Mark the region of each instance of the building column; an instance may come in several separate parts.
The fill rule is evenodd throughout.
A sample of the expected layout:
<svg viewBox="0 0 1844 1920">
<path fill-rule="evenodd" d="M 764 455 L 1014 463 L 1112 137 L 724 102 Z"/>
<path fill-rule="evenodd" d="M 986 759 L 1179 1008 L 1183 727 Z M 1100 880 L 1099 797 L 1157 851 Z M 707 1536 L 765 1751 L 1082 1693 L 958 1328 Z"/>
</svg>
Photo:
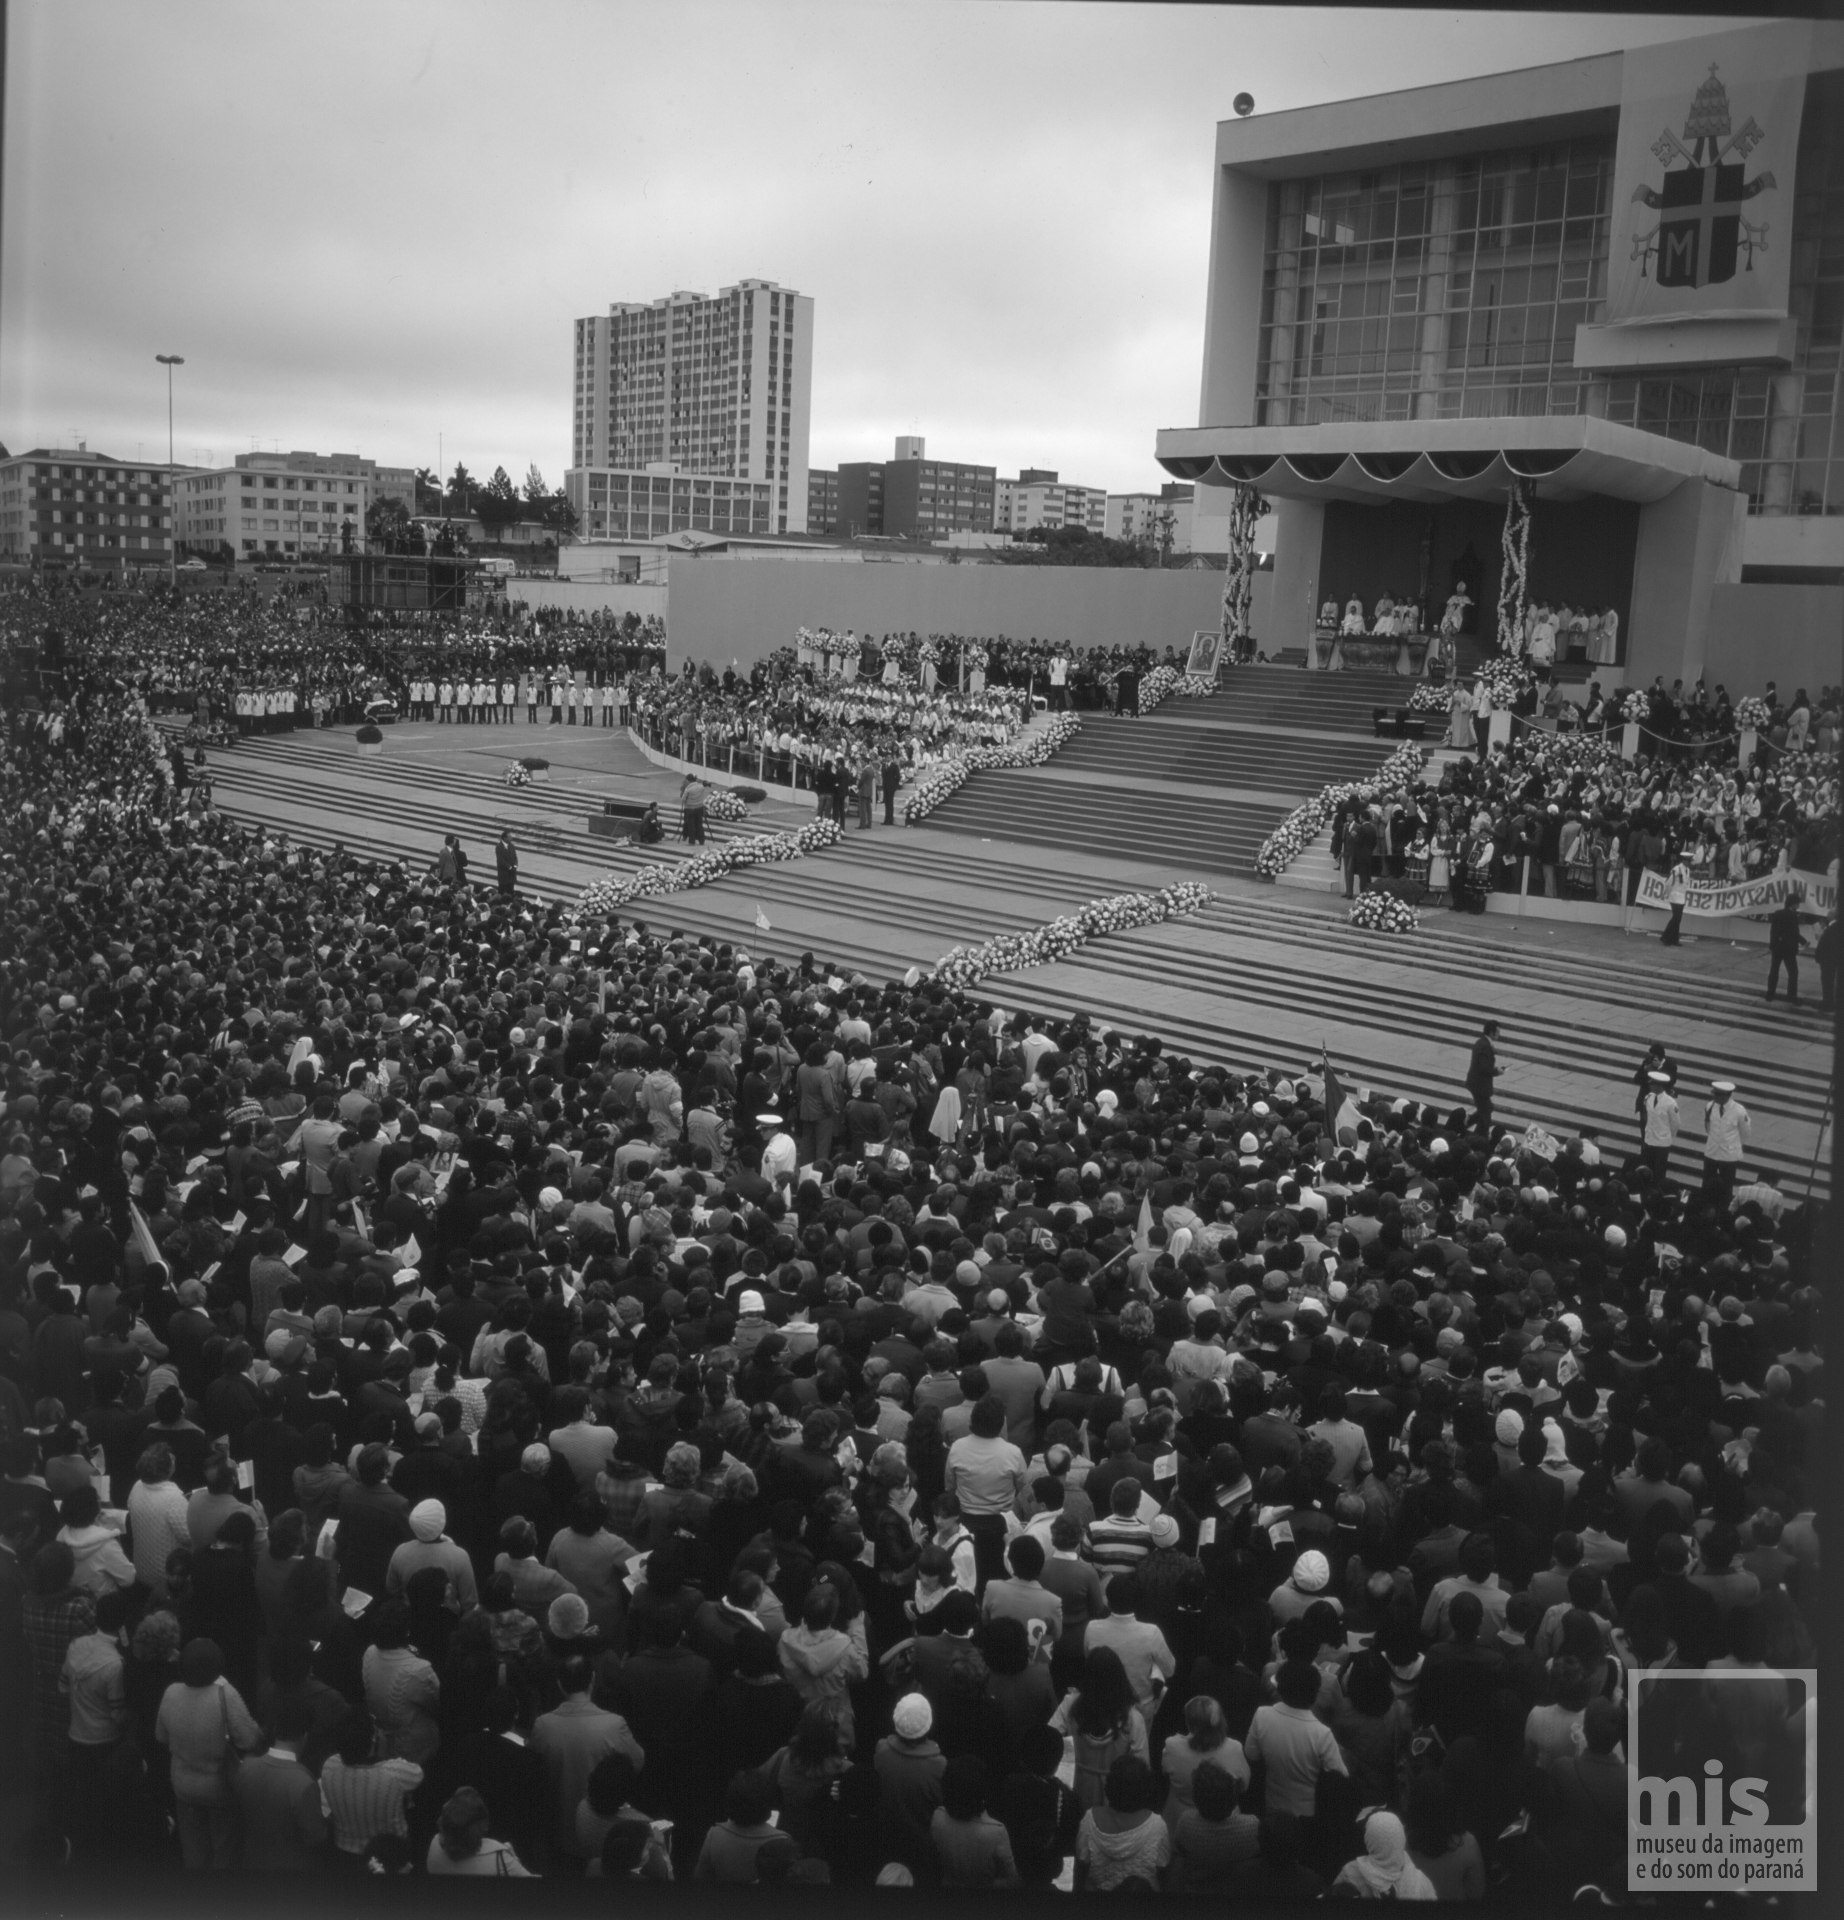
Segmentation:
<svg viewBox="0 0 1844 1920">
<path fill-rule="evenodd" d="M 1769 410 L 1765 433 L 1762 512 L 1778 515 L 1794 511 L 1793 488 L 1794 466 L 1799 454 L 1800 417 L 1803 403 L 1803 375 L 1796 371 L 1775 372 L 1770 381 Z"/>
<path fill-rule="evenodd" d="M 1422 288 L 1415 418 L 1433 419 L 1439 416 L 1439 399 L 1444 382 L 1449 334 L 1448 295 L 1455 210 L 1455 169 L 1452 160 L 1436 163 L 1430 175 L 1430 220 Z"/>
<path fill-rule="evenodd" d="M 1290 425 L 1291 384 L 1295 350 L 1300 251 L 1303 235 L 1304 181 L 1294 180 L 1281 186 L 1272 315 L 1267 335 L 1268 359 L 1267 389 L 1261 403 L 1261 425 Z"/>
<path fill-rule="evenodd" d="M 1304 647 L 1309 668 L 1315 667 L 1314 629 L 1317 607 L 1325 512 L 1323 500 L 1281 497 L 1274 501 L 1276 527 L 1272 598 L 1272 635 L 1267 637 L 1270 650 Z"/>
<path fill-rule="evenodd" d="M 1625 684 L 1644 687 L 1657 676 L 1693 682 L 1703 672 L 1713 587 L 1739 581 L 1747 503 L 1741 492 L 1688 478 L 1662 499 L 1643 506 L 1639 517 L 1624 670 Z"/>
</svg>

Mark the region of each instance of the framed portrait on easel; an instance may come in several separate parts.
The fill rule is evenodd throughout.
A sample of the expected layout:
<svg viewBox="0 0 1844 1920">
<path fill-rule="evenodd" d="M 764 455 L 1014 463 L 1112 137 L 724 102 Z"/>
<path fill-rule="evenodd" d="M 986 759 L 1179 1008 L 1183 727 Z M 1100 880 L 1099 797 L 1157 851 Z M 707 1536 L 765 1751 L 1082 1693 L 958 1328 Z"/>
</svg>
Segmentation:
<svg viewBox="0 0 1844 1920">
<path fill-rule="evenodd" d="M 1223 639 L 1220 632 L 1213 630 L 1200 630 L 1193 633 L 1185 671 L 1186 678 L 1215 681 L 1219 676 L 1222 655 Z"/>
</svg>

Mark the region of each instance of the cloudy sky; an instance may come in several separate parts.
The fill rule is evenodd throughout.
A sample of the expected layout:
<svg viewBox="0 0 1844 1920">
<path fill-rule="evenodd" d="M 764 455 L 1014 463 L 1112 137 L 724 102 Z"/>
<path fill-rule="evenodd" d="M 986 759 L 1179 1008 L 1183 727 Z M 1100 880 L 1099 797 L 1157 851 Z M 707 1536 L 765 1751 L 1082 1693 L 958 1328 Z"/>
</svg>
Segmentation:
<svg viewBox="0 0 1844 1920">
<path fill-rule="evenodd" d="M 1154 431 L 1196 419 L 1214 124 L 1245 89 L 1262 112 L 1675 37 L 1686 23 L 1635 17 L 856 0 L 835 4 L 422 0 L 11 0 L 0 256 L 0 441 L 11 447 L 87 443 L 128 458 L 164 457 L 166 390 L 155 352 L 184 354 L 176 385 L 178 459 L 221 462 L 256 445 L 359 451 L 390 464 L 539 467 L 554 485 L 568 456 L 571 321 L 609 303 L 766 276 L 816 299 L 812 462 L 887 456 L 894 434 L 921 432 L 943 457 L 1057 467 L 1069 479 L 1120 490 L 1155 484 Z"/>
</svg>

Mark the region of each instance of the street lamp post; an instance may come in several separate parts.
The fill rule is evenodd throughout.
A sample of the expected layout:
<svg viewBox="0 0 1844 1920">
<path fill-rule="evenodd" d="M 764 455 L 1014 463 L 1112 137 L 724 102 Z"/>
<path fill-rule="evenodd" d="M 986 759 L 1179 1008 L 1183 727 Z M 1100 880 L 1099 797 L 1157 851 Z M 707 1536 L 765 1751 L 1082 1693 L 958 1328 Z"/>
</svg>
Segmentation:
<svg viewBox="0 0 1844 1920">
<path fill-rule="evenodd" d="M 174 470 L 173 413 L 173 368 L 185 364 L 183 356 L 168 354 L 156 354 L 155 360 L 167 368 L 169 429 L 168 494 L 169 575 L 171 583 L 176 587 L 177 555 L 177 535 L 176 488 Z"/>
</svg>

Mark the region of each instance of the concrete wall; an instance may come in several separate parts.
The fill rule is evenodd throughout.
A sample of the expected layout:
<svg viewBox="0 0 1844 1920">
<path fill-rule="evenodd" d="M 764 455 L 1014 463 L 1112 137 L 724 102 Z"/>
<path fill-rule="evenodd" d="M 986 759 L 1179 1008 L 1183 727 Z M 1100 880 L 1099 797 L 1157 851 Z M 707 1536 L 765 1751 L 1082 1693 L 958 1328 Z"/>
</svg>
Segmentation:
<svg viewBox="0 0 1844 1920">
<path fill-rule="evenodd" d="M 1803 686 L 1815 697 L 1822 686 L 1844 684 L 1844 586 L 1720 583 L 1712 590 L 1704 667 L 1710 685 L 1723 684 L 1732 699 L 1763 691 L 1767 680 L 1775 681 L 1783 697 Z"/>
<path fill-rule="evenodd" d="M 1255 386 L 1259 347 L 1262 273 L 1266 233 L 1267 181 L 1219 164 L 1214 202 L 1199 418 L 1200 427 L 1255 425 Z"/>
<path fill-rule="evenodd" d="M 713 557 L 674 561 L 667 666 L 675 668 L 688 658 L 746 666 L 793 641 L 799 626 L 827 626 L 875 635 L 914 631 L 1052 639 L 1078 646 L 1139 643 L 1186 648 L 1194 631 L 1219 628 L 1223 575 L 1215 571 L 1048 567 L 901 565 L 817 566 Z"/>
<path fill-rule="evenodd" d="M 1307 648 L 1310 661 L 1319 590 L 1326 508 L 1324 500 L 1283 497 L 1275 500 L 1276 544 L 1267 627 L 1257 623 L 1254 632 L 1267 652 L 1296 647 Z"/>
<path fill-rule="evenodd" d="M 1691 682 L 1704 672 L 1713 593 L 1718 584 L 1739 582 L 1746 512 L 1744 494 L 1689 477 L 1663 499 L 1648 504 L 1640 511 L 1625 665 L 1627 684 L 1645 687 L 1657 676 Z"/>
<path fill-rule="evenodd" d="M 622 616 L 631 610 L 643 618 L 654 615 L 664 618 L 668 607 L 665 584 L 624 584 L 514 576 L 505 583 L 507 598 L 514 606 L 555 607 L 587 613 L 604 610 Z"/>
</svg>

